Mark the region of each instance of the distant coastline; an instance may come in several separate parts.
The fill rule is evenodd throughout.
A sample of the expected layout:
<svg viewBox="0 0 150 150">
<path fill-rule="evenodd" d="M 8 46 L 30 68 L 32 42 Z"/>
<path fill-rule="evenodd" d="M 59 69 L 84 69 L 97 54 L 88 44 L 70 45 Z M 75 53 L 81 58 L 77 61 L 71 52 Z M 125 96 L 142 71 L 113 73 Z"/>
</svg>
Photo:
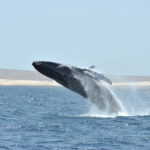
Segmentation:
<svg viewBox="0 0 150 150">
<path fill-rule="evenodd" d="M 0 69 L 0 85 L 4 85 L 8 86 L 15 85 L 22 86 L 20 85 L 33 86 L 62 86 L 56 82 L 55 81 L 44 76 L 36 71 L 31 71 L 7 69 Z M 108 75 L 104 75 L 111 79 L 113 84 L 111 85 L 114 87 L 119 87 L 124 86 L 122 87 L 129 86 L 150 86 L 150 76 L 126 76 Z"/>
<path fill-rule="evenodd" d="M 15 86 L 19 85 L 17 86 L 21 85 L 19 86 L 62 86 L 60 85 L 54 81 L 53 80 L 51 81 L 43 81 L 29 80 L 12 80 L 4 79 L 0 79 L 0 85 L 9 86 L 17 85 Z"/>
<path fill-rule="evenodd" d="M 113 83 L 112 86 L 115 87 L 121 87 L 132 86 L 136 86 L 134 87 L 139 86 L 150 86 L 150 82 L 149 81 L 147 82 L 142 81 L 144 82 L 121 82 Z"/>
<path fill-rule="evenodd" d="M 0 79 L 0 85 L 3 86 L 16 86 L 14 85 L 19 86 L 62 86 L 56 82 L 52 80 L 53 81 L 44 81 L 28 80 L 12 80 L 4 79 Z M 134 86 L 150 86 L 150 82 L 115 82 L 111 85 L 114 87 L 119 87 Z"/>
</svg>

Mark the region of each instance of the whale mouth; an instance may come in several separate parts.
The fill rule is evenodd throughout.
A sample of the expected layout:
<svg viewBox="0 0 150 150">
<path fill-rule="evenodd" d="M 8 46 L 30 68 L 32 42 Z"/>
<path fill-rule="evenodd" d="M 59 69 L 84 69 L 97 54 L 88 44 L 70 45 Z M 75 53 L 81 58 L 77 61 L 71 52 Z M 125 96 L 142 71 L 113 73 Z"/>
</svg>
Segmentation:
<svg viewBox="0 0 150 150">
<path fill-rule="evenodd" d="M 31 64 L 39 71 L 41 71 L 41 69 L 46 68 L 52 70 L 56 70 L 59 65 L 60 64 L 52 62 L 40 61 L 35 61 Z"/>
<path fill-rule="evenodd" d="M 65 86 L 69 85 L 68 84 L 66 78 L 66 76 L 62 73 L 64 72 L 61 72 L 59 68 L 60 66 L 60 64 L 52 62 L 40 61 L 34 61 L 32 64 L 36 70 L 43 74 L 44 75 L 51 78 L 55 80 L 59 83 Z"/>
<path fill-rule="evenodd" d="M 48 77 L 53 79 L 60 84 L 69 89 L 77 93 L 78 93 L 84 97 L 87 98 L 87 94 L 81 82 L 74 76 L 73 71 L 73 70 L 77 72 L 77 75 L 80 71 L 81 70 L 75 67 L 72 67 L 68 65 L 64 65 L 57 63 L 53 62 L 41 61 L 34 61 L 32 64 L 38 72 L 39 71 L 42 74 Z"/>
<path fill-rule="evenodd" d="M 49 77 L 50 76 L 57 75 L 58 74 L 57 70 L 58 64 L 49 62 L 39 61 L 35 61 L 31 64 L 35 67 L 36 70 L 45 75 Z"/>
</svg>

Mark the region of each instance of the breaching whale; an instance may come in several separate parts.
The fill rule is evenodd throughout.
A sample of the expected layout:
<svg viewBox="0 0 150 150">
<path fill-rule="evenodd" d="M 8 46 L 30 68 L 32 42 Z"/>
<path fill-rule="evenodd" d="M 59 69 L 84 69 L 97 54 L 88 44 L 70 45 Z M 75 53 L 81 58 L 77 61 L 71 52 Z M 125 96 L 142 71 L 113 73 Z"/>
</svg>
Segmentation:
<svg viewBox="0 0 150 150">
<path fill-rule="evenodd" d="M 100 111 L 104 112 L 108 114 L 117 114 L 122 111 L 122 109 L 115 96 L 109 89 L 106 85 L 105 87 L 101 80 L 97 79 L 93 74 L 94 74 L 92 70 L 81 68 L 69 65 L 64 65 L 59 63 L 43 61 L 35 61 L 34 63 L 33 61 L 33 66 L 41 73 L 46 76 L 53 79 L 60 84 L 69 89 L 77 93 L 86 98 L 97 106 L 100 110 Z"/>
</svg>

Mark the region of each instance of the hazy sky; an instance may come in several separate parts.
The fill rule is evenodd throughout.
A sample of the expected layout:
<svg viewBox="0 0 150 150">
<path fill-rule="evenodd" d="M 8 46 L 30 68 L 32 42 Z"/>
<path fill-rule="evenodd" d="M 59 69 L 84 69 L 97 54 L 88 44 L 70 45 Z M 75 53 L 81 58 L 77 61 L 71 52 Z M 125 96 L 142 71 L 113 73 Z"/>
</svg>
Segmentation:
<svg viewBox="0 0 150 150">
<path fill-rule="evenodd" d="M 58 62 L 75 65 L 83 67 L 86 67 L 92 64 L 95 64 L 98 70 L 105 73 L 114 74 L 145 75 L 150 75 L 150 0 L 0 0 L 0 68 L 25 69 L 34 69 L 31 65 L 32 61 L 37 60 L 45 60 Z"/>
</svg>

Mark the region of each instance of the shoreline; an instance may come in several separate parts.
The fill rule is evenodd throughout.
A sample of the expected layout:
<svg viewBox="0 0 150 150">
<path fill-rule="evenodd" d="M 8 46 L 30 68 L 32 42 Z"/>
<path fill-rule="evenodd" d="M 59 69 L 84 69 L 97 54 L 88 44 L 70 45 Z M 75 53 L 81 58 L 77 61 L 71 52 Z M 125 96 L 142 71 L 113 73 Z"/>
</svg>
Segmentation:
<svg viewBox="0 0 150 150">
<path fill-rule="evenodd" d="M 61 85 L 54 81 L 44 81 L 30 80 L 12 80 L 4 79 L 0 79 L 0 86 L 61 86 Z"/>
<path fill-rule="evenodd" d="M 117 82 L 112 84 L 113 87 L 120 87 L 133 86 L 150 86 L 150 81 L 142 81 L 138 82 Z"/>
<path fill-rule="evenodd" d="M 54 81 L 46 81 L 30 80 L 12 80 L 4 79 L 0 79 L 0 86 L 61 86 L 61 85 Z M 141 82 L 113 82 L 112 87 L 121 87 L 136 86 L 150 86 L 150 81 L 143 81 Z"/>
</svg>

